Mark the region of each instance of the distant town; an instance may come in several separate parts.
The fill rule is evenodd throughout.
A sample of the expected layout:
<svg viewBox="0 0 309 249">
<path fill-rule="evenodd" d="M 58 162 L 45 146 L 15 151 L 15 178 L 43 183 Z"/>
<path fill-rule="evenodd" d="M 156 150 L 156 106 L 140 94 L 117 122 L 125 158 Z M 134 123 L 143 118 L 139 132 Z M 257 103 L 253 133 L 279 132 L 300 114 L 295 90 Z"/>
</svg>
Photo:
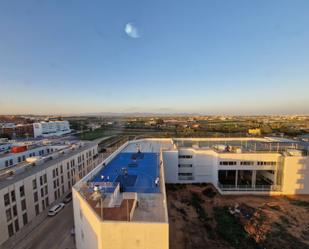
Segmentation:
<svg viewBox="0 0 309 249">
<path fill-rule="evenodd" d="M 162 116 L 134 116 L 130 115 L 112 116 L 41 116 L 24 115 L 17 116 L 11 115 L 0 116 L 0 133 L 2 137 L 10 139 L 49 137 L 71 133 L 77 134 L 81 139 L 92 140 L 103 136 L 118 135 L 126 136 L 185 137 L 226 137 L 249 136 L 276 136 L 303 139 L 308 139 L 309 135 L 309 115 L 276 115 L 272 116 L 268 115 L 262 116 L 170 116 L 166 115 Z"/>
</svg>

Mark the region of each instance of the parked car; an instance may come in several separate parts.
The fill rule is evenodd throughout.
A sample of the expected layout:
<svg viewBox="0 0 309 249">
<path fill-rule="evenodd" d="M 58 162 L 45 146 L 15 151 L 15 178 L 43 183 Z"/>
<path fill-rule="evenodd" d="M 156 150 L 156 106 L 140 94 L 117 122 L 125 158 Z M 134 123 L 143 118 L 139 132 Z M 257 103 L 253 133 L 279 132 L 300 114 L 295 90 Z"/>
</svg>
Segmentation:
<svg viewBox="0 0 309 249">
<path fill-rule="evenodd" d="M 64 203 L 60 203 L 56 205 L 49 209 L 48 216 L 54 216 L 59 212 L 65 207 L 65 204 Z"/>
<path fill-rule="evenodd" d="M 70 193 L 66 195 L 63 200 L 64 203 L 69 203 L 72 199 L 72 193 Z"/>
</svg>

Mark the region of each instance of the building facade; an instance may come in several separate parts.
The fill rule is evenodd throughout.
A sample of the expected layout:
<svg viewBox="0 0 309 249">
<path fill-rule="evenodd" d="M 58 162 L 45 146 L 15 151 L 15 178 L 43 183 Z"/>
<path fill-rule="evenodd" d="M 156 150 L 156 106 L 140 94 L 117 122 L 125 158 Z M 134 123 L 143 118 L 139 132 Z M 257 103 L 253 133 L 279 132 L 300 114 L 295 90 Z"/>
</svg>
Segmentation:
<svg viewBox="0 0 309 249">
<path fill-rule="evenodd" d="M 69 122 L 67 121 L 48 121 L 50 122 L 45 122 L 33 123 L 33 131 L 34 137 L 42 137 L 59 136 L 70 133 L 71 132 Z"/>
<path fill-rule="evenodd" d="M 62 200 L 63 195 L 71 191 L 72 186 L 80 179 L 93 170 L 96 165 L 102 160 L 98 155 L 97 150 L 97 144 L 88 142 L 90 143 L 78 143 L 56 149 L 48 154 L 43 160 L 33 160 L 33 162 L 28 164 L 24 162 L 9 169 L 5 169 L 0 172 L 0 244 L 1 244 L 16 233 L 47 208 L 53 203 Z"/>
<path fill-rule="evenodd" d="M 309 144 L 297 141 L 275 138 L 216 138 L 194 139 L 188 138 L 184 139 L 144 139 L 127 142 L 105 160 L 89 174 L 76 184 L 73 188 L 73 196 L 75 231 L 77 249 L 113 249 L 130 248 L 167 249 L 169 237 L 168 228 L 168 219 L 166 203 L 165 183 L 187 184 L 192 183 L 212 183 L 221 194 L 247 194 L 280 195 L 309 194 Z M 158 166 L 158 172 L 151 175 L 151 166 L 153 162 L 146 159 L 153 154 L 158 155 L 159 160 L 153 159 Z M 149 168 L 145 171 L 143 167 L 144 163 Z M 124 214 L 122 208 L 124 204 Z"/>
</svg>

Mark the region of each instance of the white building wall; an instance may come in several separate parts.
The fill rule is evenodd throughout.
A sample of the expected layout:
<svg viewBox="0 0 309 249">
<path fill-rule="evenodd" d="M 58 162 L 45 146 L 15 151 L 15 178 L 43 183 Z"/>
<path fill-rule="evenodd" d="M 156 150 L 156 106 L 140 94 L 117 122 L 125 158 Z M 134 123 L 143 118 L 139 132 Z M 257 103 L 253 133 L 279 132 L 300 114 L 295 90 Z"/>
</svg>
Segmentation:
<svg viewBox="0 0 309 249">
<path fill-rule="evenodd" d="M 9 238 L 8 227 L 9 224 L 13 224 L 14 234 L 16 233 L 15 220 L 18 219 L 19 225 L 19 231 L 24 226 L 23 221 L 23 214 L 27 214 L 28 223 L 36 217 L 35 205 L 39 205 L 40 214 L 44 209 L 48 208 L 46 201 L 48 197 L 48 203 L 50 206 L 53 202 L 62 200 L 63 194 L 67 193 L 75 183 L 78 180 L 93 170 L 96 165 L 97 167 L 97 161 L 93 160 L 93 156 L 97 154 L 97 145 L 94 145 L 71 156 L 47 168 L 37 172 L 6 187 L 0 189 L 0 245 Z M 10 201 L 9 205 L 4 205 L 4 196 L 9 192 Z M 20 197 L 20 187 L 24 185 L 25 193 L 25 197 Z M 11 210 L 12 216 L 12 220 L 7 220 L 6 210 Z M 26 210 L 22 210 L 21 206 L 21 202 L 24 198 L 26 202 Z M 16 201 L 12 201 L 11 194 L 13 190 L 15 191 Z M 13 205 L 17 207 L 17 216 L 13 216 Z M 38 195 L 38 201 L 34 202 L 34 194 L 36 191 Z M 54 176 L 53 171 L 57 168 L 59 174 Z M 36 179 L 36 189 L 33 188 L 33 180 Z M 54 181 L 56 181 L 56 188 L 54 188 Z M 47 195 L 45 191 L 45 186 L 47 186 Z M 57 199 L 55 199 L 55 192 L 57 192 Z M 41 194 L 41 189 L 43 189 L 43 197 Z M 79 164 L 78 162 L 79 156 L 81 160 Z M 46 175 L 46 181 L 44 181 L 44 175 Z M 42 183 L 41 185 L 40 178 L 42 176 Z M 82 156 L 84 156 L 84 160 L 82 160 Z M 74 161 L 74 165 L 70 163 Z M 36 167 L 42 167 L 41 166 L 34 166 Z"/>
<path fill-rule="evenodd" d="M 0 170 L 5 168 L 13 166 L 26 160 L 23 160 L 31 156 L 33 157 L 36 156 L 45 156 L 48 154 L 64 147 L 65 146 L 42 146 L 36 148 L 30 149 L 26 151 L 18 153 L 11 153 L 2 155 L 2 157 L 0 157 Z M 44 154 L 41 153 L 43 152 Z"/>
<path fill-rule="evenodd" d="M 288 157 L 284 157 L 284 164 L 283 185 L 282 190 L 283 194 L 291 195 L 296 194 L 309 194 L 309 157 L 293 156 L 286 156 Z"/>
<path fill-rule="evenodd" d="M 213 183 L 215 186 L 217 182 L 217 168 L 218 170 L 216 153 L 210 150 L 207 150 L 203 151 L 196 151 L 194 155 L 194 162 L 195 182 L 199 182 L 203 183 L 204 182 L 209 183 Z"/>
<path fill-rule="evenodd" d="M 51 121 L 47 122 L 33 123 L 34 135 L 34 137 L 38 137 L 41 136 L 45 137 L 52 136 L 56 136 L 66 134 L 71 132 L 69 122 L 67 121 Z"/>
<path fill-rule="evenodd" d="M 164 169 L 165 181 L 167 183 L 178 183 L 178 151 L 176 150 L 172 150 L 174 151 L 164 151 L 163 154 L 163 165 Z"/>
</svg>

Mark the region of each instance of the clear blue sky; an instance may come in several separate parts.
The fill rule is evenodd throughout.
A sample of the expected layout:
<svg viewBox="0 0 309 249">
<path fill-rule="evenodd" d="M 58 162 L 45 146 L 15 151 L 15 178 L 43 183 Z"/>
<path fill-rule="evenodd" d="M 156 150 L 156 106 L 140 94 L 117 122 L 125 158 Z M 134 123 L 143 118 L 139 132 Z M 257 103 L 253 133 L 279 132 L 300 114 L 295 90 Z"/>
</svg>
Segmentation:
<svg viewBox="0 0 309 249">
<path fill-rule="evenodd" d="M 224 0 L 177 0 L 173 1 L 163 0 L 100 0 L 96 1 L 60 0 L 37 0 L 33 1 L 3 0 L 0 3 L 0 113 L 44 113 L 127 112 L 192 112 L 208 114 L 246 114 L 309 113 L 309 0 Z M 139 33 L 137 38 L 127 35 L 124 30 L 127 23 L 132 23 Z"/>
</svg>

